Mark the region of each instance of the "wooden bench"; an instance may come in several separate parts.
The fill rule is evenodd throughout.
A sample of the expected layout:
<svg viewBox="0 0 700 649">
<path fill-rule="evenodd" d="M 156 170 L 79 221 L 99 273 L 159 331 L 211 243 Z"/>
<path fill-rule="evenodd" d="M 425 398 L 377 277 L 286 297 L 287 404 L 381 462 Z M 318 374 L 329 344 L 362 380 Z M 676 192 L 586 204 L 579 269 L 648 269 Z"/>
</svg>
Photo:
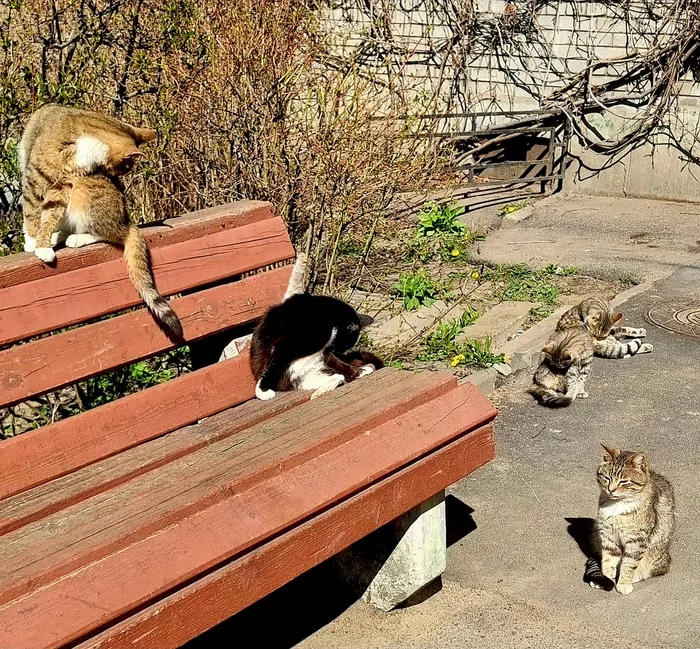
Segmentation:
<svg viewBox="0 0 700 649">
<path fill-rule="evenodd" d="M 245 350 L 237 357 L 207 365 L 180 377 L 0 442 L 0 647 L 10 649 L 62 647 L 177 647 L 408 511 L 416 513 L 407 526 L 436 525 L 444 553 L 443 489 L 494 457 L 491 423 L 497 412 L 472 384 L 461 385 L 450 374 L 413 373 L 387 368 L 311 402 L 307 393 L 285 393 L 268 402 L 254 400 L 254 384 Z M 0 259 L 0 407 L 7 407 L 174 348 L 144 308 L 128 280 L 120 251 L 103 244 L 59 252 L 57 266 L 52 269 L 27 253 Z M 225 331 L 224 341 L 245 330 L 283 295 L 289 275 L 293 251 L 284 226 L 267 203 L 243 202 L 197 212 L 144 230 L 150 246 L 157 284 L 164 295 L 178 295 L 172 301 L 194 353 L 198 341 Z M 410 560 L 444 570 L 444 557 L 411 556 Z M 250 273 L 277 264 L 276 269 Z"/>
</svg>

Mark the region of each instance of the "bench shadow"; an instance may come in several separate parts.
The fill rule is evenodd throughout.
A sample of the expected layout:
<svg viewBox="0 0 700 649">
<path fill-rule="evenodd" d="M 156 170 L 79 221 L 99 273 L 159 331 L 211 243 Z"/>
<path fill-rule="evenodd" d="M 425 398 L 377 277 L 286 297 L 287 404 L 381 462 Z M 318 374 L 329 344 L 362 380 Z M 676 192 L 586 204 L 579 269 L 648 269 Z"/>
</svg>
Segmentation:
<svg viewBox="0 0 700 649">
<path fill-rule="evenodd" d="M 609 579 L 603 576 L 600 569 L 600 552 L 595 541 L 596 520 L 588 518 L 564 517 L 568 525 L 567 531 L 577 544 L 586 559 L 583 577 L 584 583 L 594 582 L 602 589 L 608 591 L 614 589 L 614 583 Z"/>
<path fill-rule="evenodd" d="M 332 557 L 283 586 L 249 607 L 184 645 L 184 649 L 232 649 L 244 646 L 248 649 L 289 649 L 330 623 L 358 601 L 374 575 L 371 570 L 349 581 L 338 557 Z M 472 517 L 473 509 L 452 495 L 445 498 L 447 537 L 448 548 L 475 530 L 477 526 Z M 412 606 L 420 603 L 441 590 L 441 581 L 439 577 L 414 595 L 401 606 Z M 377 555 L 376 548 L 386 546 L 377 539 L 382 533 L 381 528 L 353 546 L 350 551 L 361 550 L 363 545 L 372 545 L 375 559 Z M 388 556 L 389 548 L 385 548 L 381 551 Z"/>
</svg>

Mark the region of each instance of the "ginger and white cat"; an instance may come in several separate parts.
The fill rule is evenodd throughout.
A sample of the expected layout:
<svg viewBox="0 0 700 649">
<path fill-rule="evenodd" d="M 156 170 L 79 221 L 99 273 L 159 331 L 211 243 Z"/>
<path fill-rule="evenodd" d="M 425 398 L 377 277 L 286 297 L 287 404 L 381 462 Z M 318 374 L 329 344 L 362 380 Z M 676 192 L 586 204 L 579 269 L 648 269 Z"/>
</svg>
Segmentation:
<svg viewBox="0 0 700 649">
<path fill-rule="evenodd" d="M 28 122 L 20 144 L 20 163 L 23 175 L 23 198 L 25 251 L 32 252 L 48 264 L 56 260 L 53 246 L 64 240 L 66 246 L 75 248 L 102 241 L 123 247 L 129 276 L 137 291 L 155 317 L 177 338 L 183 337 L 182 325 L 169 304 L 158 292 L 153 277 L 146 244 L 139 229 L 129 221 L 120 177 L 131 170 L 136 160 L 143 155 L 137 146 L 155 138 L 155 131 L 130 126 L 113 118 L 88 111 L 49 104 L 35 112 Z"/>
</svg>

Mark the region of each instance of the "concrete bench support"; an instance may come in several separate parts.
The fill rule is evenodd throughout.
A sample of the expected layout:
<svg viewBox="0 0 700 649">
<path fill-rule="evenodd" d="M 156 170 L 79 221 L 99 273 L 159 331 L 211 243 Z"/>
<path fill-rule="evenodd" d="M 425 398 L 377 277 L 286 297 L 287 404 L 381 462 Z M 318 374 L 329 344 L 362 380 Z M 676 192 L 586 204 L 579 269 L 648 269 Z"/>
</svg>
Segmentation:
<svg viewBox="0 0 700 649">
<path fill-rule="evenodd" d="M 364 585 L 362 600 L 381 610 L 388 611 L 404 602 L 443 573 L 446 567 L 446 537 L 445 492 L 442 491 L 390 523 L 363 542 L 343 553 L 339 558 L 341 568 L 349 580 Z"/>
</svg>

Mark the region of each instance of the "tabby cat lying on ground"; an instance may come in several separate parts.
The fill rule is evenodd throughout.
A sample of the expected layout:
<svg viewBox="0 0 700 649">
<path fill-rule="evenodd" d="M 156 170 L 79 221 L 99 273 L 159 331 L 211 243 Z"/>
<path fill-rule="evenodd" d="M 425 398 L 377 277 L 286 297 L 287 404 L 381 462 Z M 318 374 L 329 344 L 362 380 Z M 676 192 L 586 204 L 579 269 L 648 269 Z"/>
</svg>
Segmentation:
<svg viewBox="0 0 700 649">
<path fill-rule="evenodd" d="M 250 355 L 251 368 L 256 381 L 256 397 L 263 400 L 273 399 L 277 391 L 300 390 L 313 390 L 313 398 L 381 368 L 381 360 L 368 352 L 347 352 L 355 345 L 364 322 L 351 306 L 332 297 L 311 295 L 304 291 L 304 279 L 307 263 L 306 255 L 300 254 L 295 264 L 283 302 L 267 312 L 253 334 Z"/>
<path fill-rule="evenodd" d="M 122 246 L 130 279 L 139 294 L 153 314 L 177 339 L 183 335 L 181 323 L 169 304 L 160 294 L 155 286 L 146 245 L 140 231 L 128 218 L 120 176 L 128 172 L 138 157 L 143 155 L 137 146 L 155 139 L 155 132 L 131 126 L 109 117 L 87 111 L 48 104 L 34 113 L 25 130 L 20 145 L 20 160 L 23 176 L 23 196 L 25 251 L 34 251 L 39 258 L 48 263 L 56 261 L 52 245 L 64 240 L 67 247 L 79 247 L 102 241 Z"/>
<path fill-rule="evenodd" d="M 576 397 L 587 398 L 585 384 L 589 375 L 593 355 L 609 358 L 628 358 L 634 354 L 652 351 L 653 346 L 639 339 L 647 335 L 645 330 L 627 327 L 615 327 L 622 317 L 622 313 L 614 313 L 608 301 L 596 296 L 583 301 L 563 314 L 557 324 L 555 332 L 542 351 L 539 365 L 533 377 L 534 384 L 528 391 L 542 403 L 549 406 L 568 406 Z M 617 337 L 636 337 L 623 343 Z"/>
<path fill-rule="evenodd" d="M 622 594 L 632 593 L 634 583 L 668 572 L 671 560 L 669 550 L 674 524 L 674 494 L 671 484 L 662 476 L 649 469 L 648 460 L 643 453 L 608 448 L 604 446 L 603 462 L 598 468 L 597 477 L 600 490 L 595 545 L 601 556 L 600 573 L 615 584 L 616 590 Z M 587 572 L 586 579 L 592 588 L 606 588 L 595 569 Z"/>
</svg>

